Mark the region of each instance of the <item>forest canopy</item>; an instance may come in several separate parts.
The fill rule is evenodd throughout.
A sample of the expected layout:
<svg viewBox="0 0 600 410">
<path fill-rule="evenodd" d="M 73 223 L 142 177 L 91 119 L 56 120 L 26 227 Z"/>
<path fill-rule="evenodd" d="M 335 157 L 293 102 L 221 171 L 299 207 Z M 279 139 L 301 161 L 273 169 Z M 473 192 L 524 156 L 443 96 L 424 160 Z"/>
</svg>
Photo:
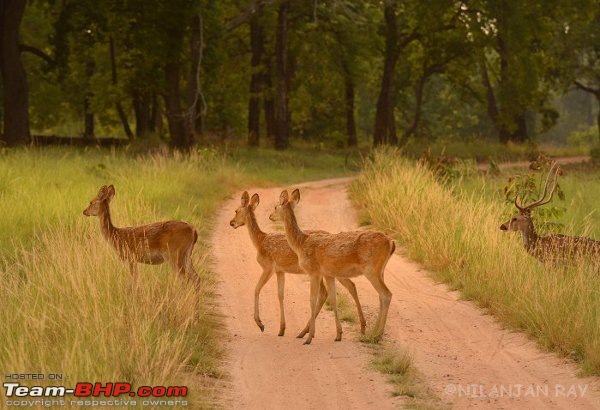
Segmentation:
<svg viewBox="0 0 600 410">
<path fill-rule="evenodd" d="M 2 80 L 0 84 L 1 144 L 21 145 L 30 143 L 35 135 L 77 136 L 91 141 L 104 137 L 167 142 L 177 149 L 224 140 L 285 149 L 294 138 L 339 146 L 353 146 L 358 143 L 406 145 L 409 141 L 464 140 L 481 139 L 504 143 L 546 140 L 563 144 L 572 131 L 591 130 L 597 144 L 600 137 L 600 9 L 596 0 L 468 0 L 464 1 L 372 0 L 178 0 L 172 1 L 0 0 L 0 55 Z"/>
</svg>

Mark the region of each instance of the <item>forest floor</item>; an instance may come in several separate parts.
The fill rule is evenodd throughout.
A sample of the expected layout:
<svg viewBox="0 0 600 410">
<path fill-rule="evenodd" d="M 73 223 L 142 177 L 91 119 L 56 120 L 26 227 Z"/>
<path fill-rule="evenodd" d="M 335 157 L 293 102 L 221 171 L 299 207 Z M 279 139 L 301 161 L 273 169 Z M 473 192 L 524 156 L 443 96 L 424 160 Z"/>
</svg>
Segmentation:
<svg viewBox="0 0 600 410">
<path fill-rule="evenodd" d="M 261 317 L 266 328 L 263 334 L 253 321 L 254 286 L 262 270 L 255 260 L 256 253 L 245 226 L 235 230 L 228 225 L 241 198 L 239 193 L 225 203 L 216 218 L 212 244 L 221 310 L 225 317 L 227 370 L 230 376 L 223 400 L 225 408 L 284 408 L 289 409 L 324 408 L 393 408 L 401 406 L 405 399 L 393 396 L 384 376 L 370 366 L 372 355 L 368 346 L 359 342 L 358 325 L 344 323 L 344 340 L 334 343 L 335 329 L 332 312 L 323 310 L 317 321 L 316 338 L 309 347 L 294 337 L 304 326 L 309 316 L 309 279 L 303 275 L 286 275 L 285 299 L 287 330 L 285 337 L 278 337 L 279 310 L 274 277 L 261 293 Z M 577 367 L 566 359 L 541 351 L 523 334 L 502 329 L 495 319 L 470 302 L 460 300 L 460 294 L 433 280 L 425 270 L 401 256 L 400 248 L 388 263 L 385 275 L 386 283 L 393 294 L 385 335 L 386 340 L 412 352 L 415 366 L 419 369 L 434 395 L 453 408 L 558 409 L 600 409 L 600 378 L 577 378 Z M 323 229 L 333 233 L 359 229 L 357 215 L 347 196 L 348 177 L 300 184 L 302 199 L 295 211 L 301 228 Z M 267 220 L 282 188 L 249 190 L 260 194 L 261 202 L 256 212 L 259 224 L 264 231 L 282 230 L 281 225 L 275 226 Z M 364 278 L 355 279 L 369 328 L 373 323 L 379 306 L 377 294 Z"/>
</svg>

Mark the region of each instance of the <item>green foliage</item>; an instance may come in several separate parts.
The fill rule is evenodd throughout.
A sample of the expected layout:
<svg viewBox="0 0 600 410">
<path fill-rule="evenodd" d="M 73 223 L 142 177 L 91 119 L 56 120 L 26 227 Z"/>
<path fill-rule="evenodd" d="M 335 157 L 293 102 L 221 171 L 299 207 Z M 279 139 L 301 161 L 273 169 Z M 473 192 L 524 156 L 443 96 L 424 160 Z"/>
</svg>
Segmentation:
<svg viewBox="0 0 600 410">
<path fill-rule="evenodd" d="M 569 135 L 567 140 L 570 145 L 580 147 L 584 147 L 588 148 L 593 146 L 598 143 L 598 128 L 594 126 L 586 129 L 582 129 L 573 132 Z"/>
<path fill-rule="evenodd" d="M 600 166 L 600 145 L 598 145 L 590 149 L 590 155 L 592 163 L 596 165 L 596 166 Z"/>
<path fill-rule="evenodd" d="M 511 208 L 515 201 L 518 200 L 519 205 L 523 207 L 540 199 L 545 189 L 545 183 L 549 183 L 547 195 L 550 195 L 550 189 L 552 189 L 552 178 L 547 180 L 552 162 L 550 159 L 544 156 L 540 156 L 536 161 L 532 162 L 530 168 L 531 172 L 525 173 L 519 173 L 509 176 L 507 184 L 504 188 L 504 193 L 505 201 Z M 532 212 L 536 227 L 536 229 L 541 235 L 545 235 L 551 232 L 559 232 L 564 229 L 564 224 L 558 221 L 566 214 L 567 209 L 551 202 L 542 207 L 534 208 Z M 564 202 L 566 199 L 565 195 L 559 184 L 557 183 L 554 195 L 560 200 Z M 562 171 L 559 167 L 557 175 L 562 175 Z M 514 208 L 510 211 L 514 214 Z"/>
<path fill-rule="evenodd" d="M 429 169 L 440 182 L 447 184 L 455 183 L 455 181 L 462 177 L 474 174 L 477 170 L 473 161 L 460 159 L 442 154 L 440 155 L 432 155 L 429 150 L 422 154 L 418 162 L 422 166 Z"/>
<path fill-rule="evenodd" d="M 441 0 L 425 3 L 413 0 L 394 0 L 399 42 L 414 33 L 414 39 L 398 51 L 392 104 L 399 136 L 410 128 L 418 115 L 411 142 L 420 146 L 461 142 L 482 141 L 476 154 L 485 159 L 494 156 L 497 146 L 486 147 L 502 127 L 514 132 L 517 119 L 525 116 L 533 138 L 539 143 L 547 138 L 564 143 L 567 133 L 581 124 L 589 125 L 595 109 L 593 101 L 563 95 L 575 79 L 590 87 L 597 87 L 597 13 L 593 0 L 580 0 L 576 6 L 567 2 L 476 1 L 468 4 Z M 180 102 L 184 109 L 189 105 L 186 85 L 190 76 L 192 16 L 202 16 L 202 59 L 199 75 L 201 91 L 197 125 L 198 141 L 205 143 L 223 139 L 241 141 L 246 139 L 250 74 L 249 3 L 228 1 L 182 0 L 172 3 L 136 0 L 124 2 L 62 1 L 51 0 L 28 2 L 21 29 L 23 42 L 48 56 L 49 62 L 30 52 L 22 52 L 30 83 L 31 120 L 34 133 L 81 135 L 84 97 L 89 100 L 98 135 L 124 136 L 123 125 L 115 107 L 119 102 L 133 130 L 144 112 L 153 112 L 155 130 L 144 137 L 168 136 L 167 115 L 164 99 L 168 87 L 165 69 L 167 62 L 179 60 Z M 293 2 L 289 15 L 288 70 L 289 105 L 292 136 L 331 146 L 341 146 L 347 141 L 346 87 L 353 87 L 355 120 L 359 136 L 364 141 L 371 135 L 382 74 L 386 30 L 382 2 L 349 0 L 303 1 Z M 257 11 L 264 36 L 263 60 L 258 68 L 264 76 L 273 72 L 277 2 L 266 2 Z M 263 84 L 261 109 L 265 98 L 272 97 L 274 85 Z M 109 41 L 114 43 L 116 80 L 113 78 Z M 489 75 L 491 90 L 486 90 L 481 79 L 483 66 Z M 489 96 L 494 96 L 499 115 L 490 113 Z M 422 83 L 421 109 L 417 110 L 417 92 Z M 577 147 L 587 144 L 576 135 L 572 138 Z M 555 134 L 544 134 L 556 121 Z M 172 34 L 181 30 L 182 39 Z M 262 114 L 262 134 L 266 132 Z M 140 108 L 140 97 L 147 105 Z"/>
</svg>

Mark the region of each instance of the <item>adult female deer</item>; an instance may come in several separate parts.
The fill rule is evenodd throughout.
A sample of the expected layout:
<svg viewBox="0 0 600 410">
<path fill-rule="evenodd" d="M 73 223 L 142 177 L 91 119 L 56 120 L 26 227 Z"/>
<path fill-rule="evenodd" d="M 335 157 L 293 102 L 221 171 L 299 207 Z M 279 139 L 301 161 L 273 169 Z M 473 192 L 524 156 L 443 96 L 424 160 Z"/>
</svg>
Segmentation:
<svg viewBox="0 0 600 410">
<path fill-rule="evenodd" d="M 341 324 L 338 317 L 336 302 L 335 279 L 355 277 L 363 275 L 367 278 L 379 294 L 380 305 L 379 314 L 374 329 L 374 336 L 377 340 L 383 335 L 392 294 L 384 282 L 384 269 L 395 248 L 395 243 L 381 232 L 367 231 L 345 232 L 334 234 L 318 234 L 302 231 L 298 225 L 294 212 L 294 208 L 300 199 L 299 189 L 292 192 L 291 201 L 286 190 L 281 193 L 279 203 L 270 217 L 271 220 L 283 220 L 286 238 L 290 247 L 297 255 L 300 268 L 310 276 L 310 290 L 311 314 L 309 335 L 304 344 L 310 344 L 315 334 L 315 322 L 317 311 L 321 279 L 325 277 L 336 323 L 336 341 L 340 341 L 342 336 Z"/>
<path fill-rule="evenodd" d="M 255 290 L 254 319 L 259 328 L 264 332 L 264 327 L 259 314 L 259 298 L 262 288 L 275 272 L 277 276 L 279 305 L 280 303 L 280 323 L 279 336 L 283 336 L 285 332 L 285 317 L 283 303 L 284 297 L 285 273 L 298 274 L 306 273 L 299 268 L 297 256 L 288 244 L 284 235 L 275 233 L 266 234 L 259 228 L 254 212 L 260 201 L 259 195 L 255 193 L 251 199 L 245 190 L 241 197 L 241 205 L 235 212 L 234 218 L 230 221 L 230 225 L 235 229 L 246 224 L 251 239 L 257 251 L 257 262 L 261 265 L 263 272 L 258 281 Z M 350 292 L 356 304 L 361 327 L 361 333 L 365 333 L 366 323 L 358 297 L 355 284 L 349 279 L 339 278 L 339 282 Z M 321 290 L 318 302 L 317 316 L 327 297 L 327 292 L 322 281 Z M 309 330 L 309 322 L 298 337 L 302 338 Z M 310 231 L 314 233 L 327 233 L 323 231 Z"/>
<path fill-rule="evenodd" d="M 137 278 L 137 263 L 158 264 L 168 261 L 176 272 L 185 276 L 197 282 L 197 276 L 192 264 L 191 255 L 198 236 L 196 231 L 192 225 L 181 221 L 172 221 L 160 222 L 134 227 L 119 228 L 114 226 L 111 220 L 109 204 L 115 194 L 114 185 L 101 187 L 97 196 L 91 200 L 90 204 L 82 213 L 87 216 L 98 216 L 100 220 L 100 227 L 103 237 L 113 246 L 121 260 L 128 263 L 132 277 Z"/>
<path fill-rule="evenodd" d="M 559 234 L 553 234 L 545 236 L 539 236 L 535 231 L 533 222 L 531 216 L 532 209 L 539 207 L 548 203 L 552 200 L 555 191 L 557 187 L 558 171 L 559 171 L 556 163 L 551 166 L 545 182 L 543 194 L 540 199 L 526 206 L 519 205 L 518 200 L 518 196 L 515 197 L 514 203 L 519 212 L 513 216 L 510 220 L 501 225 L 500 229 L 506 231 L 520 231 L 522 235 L 524 245 L 527 252 L 541 261 L 544 262 L 555 260 L 562 260 L 584 255 L 591 255 L 600 256 L 600 242 L 586 237 L 576 237 Z M 553 176 L 549 197 L 547 199 L 551 176 Z"/>
</svg>

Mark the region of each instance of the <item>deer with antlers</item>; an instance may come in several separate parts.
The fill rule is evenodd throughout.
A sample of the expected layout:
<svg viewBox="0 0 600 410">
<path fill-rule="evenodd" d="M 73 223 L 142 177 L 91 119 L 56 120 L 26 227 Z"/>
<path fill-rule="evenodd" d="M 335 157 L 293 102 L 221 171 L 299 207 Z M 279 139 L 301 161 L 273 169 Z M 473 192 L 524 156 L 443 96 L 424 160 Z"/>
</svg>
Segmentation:
<svg viewBox="0 0 600 410">
<path fill-rule="evenodd" d="M 335 279 L 356 277 L 362 275 L 368 279 L 379 295 L 380 305 L 379 313 L 374 328 L 374 338 L 379 339 L 383 335 L 392 294 L 384 283 L 384 269 L 395 248 L 395 243 L 381 232 L 367 231 L 345 232 L 335 234 L 311 233 L 300 229 L 295 216 L 294 209 L 300 199 L 300 193 L 298 189 L 292 192 L 291 199 L 285 189 L 281 194 L 279 201 L 270 217 L 272 221 L 283 220 L 286 238 L 290 248 L 297 254 L 299 267 L 310 276 L 310 291 L 311 313 L 309 335 L 303 344 L 310 344 L 315 334 L 315 323 L 320 295 L 320 286 L 323 276 L 327 284 L 329 300 L 333 310 L 336 324 L 336 341 L 341 341 L 342 329 L 338 316 L 336 302 Z"/>
<path fill-rule="evenodd" d="M 535 231 L 531 215 L 531 211 L 536 208 L 545 205 L 551 201 L 556 190 L 559 171 L 557 164 L 555 162 L 551 167 L 545 181 L 544 189 L 541 197 L 536 201 L 526 206 L 519 204 L 518 195 L 515 196 L 514 205 L 520 211 L 509 220 L 501 225 L 500 229 L 506 231 L 520 231 L 522 235 L 524 245 L 527 252 L 541 261 L 545 262 L 554 260 L 569 259 L 577 256 L 590 255 L 600 256 L 600 241 L 585 237 L 577 237 L 558 234 L 553 234 L 545 236 L 539 236 Z"/>
<path fill-rule="evenodd" d="M 298 263 L 298 258 L 287 242 L 285 235 L 274 233 L 268 234 L 262 231 L 258 225 L 254 212 L 260 201 L 259 195 L 255 193 L 250 199 L 248 192 L 244 191 L 241 197 L 241 206 L 236 209 L 234 218 L 230 221 L 230 225 L 235 229 L 246 224 L 251 239 L 257 251 L 257 261 L 262 268 L 263 272 L 258 281 L 255 290 L 254 319 L 259 328 L 264 332 L 264 326 L 260 318 L 259 309 L 259 299 L 261 290 L 274 273 L 277 273 L 278 291 L 278 296 L 280 308 L 280 323 L 279 336 L 283 336 L 286 328 L 283 302 L 284 298 L 285 273 L 298 274 L 304 274 Z M 361 328 L 361 333 L 365 333 L 366 323 L 355 285 L 350 279 L 344 278 L 337 279 L 350 293 L 356 304 Z M 318 302 L 317 316 L 327 297 L 327 291 L 322 281 L 320 295 Z M 298 336 L 298 338 L 304 337 L 309 330 L 310 321 Z M 327 233 L 323 231 L 308 231 L 312 233 Z"/>
<path fill-rule="evenodd" d="M 101 187 L 97 196 L 92 199 L 89 205 L 82 213 L 86 216 L 98 216 L 100 220 L 100 227 L 102 235 L 112 246 L 116 251 L 120 259 L 128 263 L 131 274 L 135 281 L 137 274 L 137 263 L 152 264 L 159 264 L 168 261 L 174 270 L 180 274 L 186 276 L 193 281 L 197 281 L 197 276 L 192 264 L 191 254 L 198 237 L 196 230 L 193 226 L 185 222 L 174 220 L 149 224 L 135 227 L 127 227 L 119 228 L 114 226 L 111 219 L 109 205 L 116 192 L 113 185 Z"/>
</svg>

